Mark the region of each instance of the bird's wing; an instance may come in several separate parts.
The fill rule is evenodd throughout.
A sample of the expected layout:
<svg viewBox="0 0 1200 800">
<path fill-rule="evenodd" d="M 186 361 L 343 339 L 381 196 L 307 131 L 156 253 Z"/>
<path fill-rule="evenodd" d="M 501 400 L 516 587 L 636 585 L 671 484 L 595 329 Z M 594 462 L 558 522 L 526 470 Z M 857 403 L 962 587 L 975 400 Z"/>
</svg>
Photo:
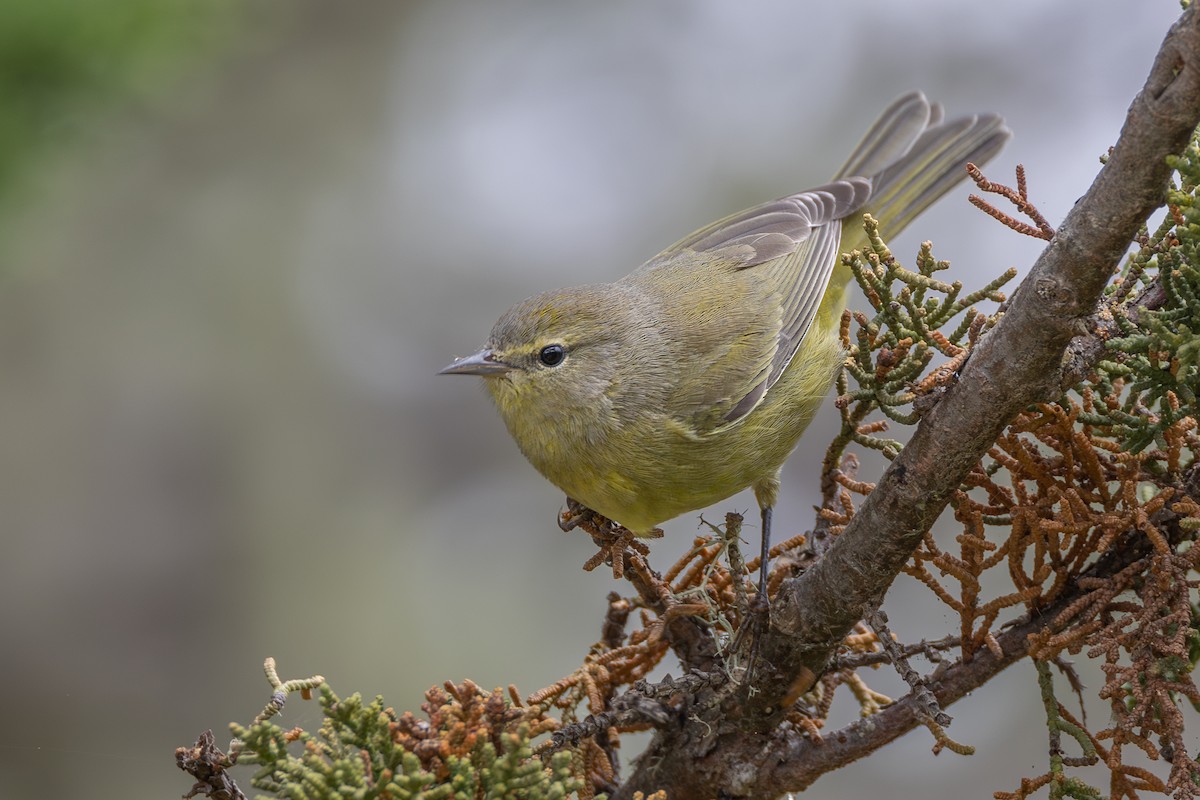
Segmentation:
<svg viewBox="0 0 1200 800">
<path fill-rule="evenodd" d="M 707 351 L 690 354 L 694 359 L 715 358 L 710 368 L 703 362 L 696 367 L 704 372 L 704 381 L 689 381 L 709 388 L 683 405 L 709 404 L 709 414 L 694 410 L 710 422 L 700 428 L 717 427 L 736 422 L 753 409 L 788 366 L 813 322 L 838 258 L 842 219 L 864 206 L 871 193 L 871 180 L 855 176 L 741 211 L 687 236 L 642 266 L 630 279 L 659 275 L 656 285 L 675 289 L 679 303 L 695 302 L 697 296 L 716 306 L 708 321 L 714 328 L 709 335 L 699 334 L 700 341 L 712 340 Z M 700 282 L 703 292 L 694 295 L 693 282 Z M 689 319 L 683 310 L 675 318 Z M 686 275 L 694 270 L 705 274 Z"/>
</svg>

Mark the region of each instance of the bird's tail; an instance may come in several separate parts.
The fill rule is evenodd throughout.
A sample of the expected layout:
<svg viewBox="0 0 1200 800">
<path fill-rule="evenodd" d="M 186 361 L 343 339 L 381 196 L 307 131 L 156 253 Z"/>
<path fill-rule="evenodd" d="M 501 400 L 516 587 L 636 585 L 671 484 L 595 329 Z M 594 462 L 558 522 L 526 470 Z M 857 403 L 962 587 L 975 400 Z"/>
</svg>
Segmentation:
<svg viewBox="0 0 1200 800">
<path fill-rule="evenodd" d="M 885 238 L 896 235 L 920 213 L 967 176 L 965 165 L 970 162 L 980 165 L 996 155 L 1012 135 L 1000 116 L 991 113 L 979 114 L 943 121 L 941 104 L 931 104 L 921 92 L 911 92 L 894 101 L 871 127 L 835 178 L 859 176 L 872 178 L 871 196 L 863 210 L 879 220 L 881 233 Z M 846 219 L 843 242 L 861 239 L 852 229 L 861 225 L 857 220 Z"/>
</svg>

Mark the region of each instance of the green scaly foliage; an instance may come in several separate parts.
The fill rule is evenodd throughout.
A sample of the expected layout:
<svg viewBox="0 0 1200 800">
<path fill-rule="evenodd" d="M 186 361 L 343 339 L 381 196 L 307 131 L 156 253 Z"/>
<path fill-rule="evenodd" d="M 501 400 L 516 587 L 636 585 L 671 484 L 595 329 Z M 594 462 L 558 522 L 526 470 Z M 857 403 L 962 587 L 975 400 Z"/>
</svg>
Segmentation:
<svg viewBox="0 0 1200 800">
<path fill-rule="evenodd" d="M 482 737 L 467 757 L 450 755 L 445 758 L 446 771 L 439 775 L 424 768 L 419 755 L 396 744 L 392 729 L 397 717 L 379 696 L 368 704 L 358 693 L 342 700 L 326 685 L 321 685 L 319 701 L 325 718 L 317 733 L 300 730 L 286 731 L 268 719 L 246 727 L 235 724 L 230 728 L 242 745 L 239 762 L 258 765 L 250 784 L 274 797 L 290 800 L 477 800 L 481 798 L 512 798 L 516 800 L 561 800 L 582 789 L 582 781 L 573 775 L 571 752 L 558 752 L 544 762 L 533 752 L 526 723 L 499 734 L 500 747 Z"/>
</svg>

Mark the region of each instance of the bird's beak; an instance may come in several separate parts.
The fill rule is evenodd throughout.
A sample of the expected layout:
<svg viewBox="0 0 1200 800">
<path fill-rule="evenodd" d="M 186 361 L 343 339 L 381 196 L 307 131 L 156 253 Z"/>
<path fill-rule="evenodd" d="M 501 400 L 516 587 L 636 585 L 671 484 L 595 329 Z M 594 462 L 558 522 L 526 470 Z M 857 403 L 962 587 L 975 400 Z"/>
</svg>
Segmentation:
<svg viewBox="0 0 1200 800">
<path fill-rule="evenodd" d="M 512 370 L 512 366 L 497 358 L 491 350 L 486 349 L 469 356 L 457 359 L 451 364 L 440 370 L 438 374 L 456 374 L 486 376 L 491 376 L 504 374 Z"/>
</svg>

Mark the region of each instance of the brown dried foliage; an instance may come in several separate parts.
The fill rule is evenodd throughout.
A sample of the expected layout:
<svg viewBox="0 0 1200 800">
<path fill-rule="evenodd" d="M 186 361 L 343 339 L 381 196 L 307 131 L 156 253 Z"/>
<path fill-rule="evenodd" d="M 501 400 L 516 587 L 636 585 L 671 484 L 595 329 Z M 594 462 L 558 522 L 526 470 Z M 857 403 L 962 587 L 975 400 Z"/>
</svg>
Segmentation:
<svg viewBox="0 0 1200 800">
<path fill-rule="evenodd" d="M 595 644 L 579 669 L 563 679 L 528 696 L 524 702 L 533 707 L 559 709 L 564 727 L 539 749 L 544 753 L 562 746 L 573 746 L 584 762 L 597 790 L 609 786 L 617 779 L 612 751 L 621 734 L 648 729 L 670 717 L 702 687 L 726 680 L 726 674 L 745 676 L 753 667 L 753 636 L 744 635 L 762 618 L 753 581 L 761 559 L 743 560 L 740 548 L 741 516 L 729 513 L 724 526 L 710 526 L 710 534 L 696 537 L 690 550 L 661 575 L 651 569 L 638 543 L 605 519 L 568 512 L 571 527 L 581 527 L 593 537 L 600 550 L 584 567 L 588 570 L 607 562 L 633 583 L 639 593 L 630 599 L 611 593 L 600 640 Z M 664 681 L 650 686 L 644 678 L 670 653 L 671 621 L 685 617 L 694 620 L 720 642 L 720 670 L 697 681 Z M 831 670 L 796 699 L 785 718 L 819 742 L 837 688 L 846 687 L 867 715 L 893 702 L 870 688 L 854 667 Z M 813 557 L 806 535 L 798 535 L 772 546 L 768 596 L 773 596 L 784 579 L 801 568 Z M 865 658 L 859 666 L 876 667 L 885 662 L 880 649 L 876 634 L 860 623 L 842 645 L 840 656 Z M 626 635 L 623 629 L 635 608 L 640 626 Z M 946 643 L 924 644 L 912 652 L 945 649 Z M 595 743 L 602 737 L 614 746 L 606 750 Z M 640 703 L 628 703 L 630 696 L 641 692 Z M 633 687 L 628 693 L 617 695 L 623 687 Z"/>
<path fill-rule="evenodd" d="M 406 711 L 398 717 L 391 708 L 384 712 L 394 720 L 389 725 L 394 743 L 420 758 L 422 768 L 445 780 L 450 774 L 447 761 L 451 756 L 468 760 L 481 742 L 490 741 L 498 750 L 502 749 L 502 737 L 512 733 L 520 724 L 529 724 L 530 737 L 558 729 L 559 722 L 545 714 L 543 707 L 524 707 L 517 703 L 510 703 L 500 688 L 487 693 L 471 680 L 464 680 L 460 685 L 448 681 L 441 687 L 434 687 L 427 691 L 421 706 L 425 719 Z"/>
<path fill-rule="evenodd" d="M 981 191 L 998 195 L 1006 199 L 1015 206 L 1018 211 L 1031 219 L 1033 225 L 1021 221 L 1001 211 L 977 195 L 970 195 L 968 199 L 975 206 L 999 221 L 1007 227 L 1019 233 L 1048 241 L 1053 238 L 1055 230 L 1028 199 L 1025 169 L 1020 163 L 1016 168 L 1017 189 L 989 181 L 975 164 L 967 164 L 967 172 Z"/>
<path fill-rule="evenodd" d="M 1110 774 L 1110 798 L 1137 798 L 1138 792 L 1157 791 L 1184 798 L 1200 795 L 1194 761 L 1186 748 L 1181 698 L 1200 705 L 1200 695 L 1190 673 L 1197 640 L 1191 600 L 1198 581 L 1190 577 L 1200 559 L 1200 548 L 1172 542 L 1159 521 L 1167 511 L 1184 518 L 1182 527 L 1192 527 L 1200 509 L 1187 479 L 1189 462 L 1200 449 L 1195 417 L 1182 418 L 1164 431 L 1165 446 L 1132 454 L 1123 452 L 1107 430 L 1080 423 L 1080 414 L 1098 407 L 1117 408 L 1116 396 L 1097 397 L 1089 388 L 1078 398 L 1038 406 L 1016 418 L 953 498 L 954 518 L 961 527 L 950 548 L 929 533 L 905 570 L 959 616 L 961 659 L 968 662 L 981 647 L 989 647 L 1006 611 L 1034 611 L 1048 606 L 1074 585 L 1088 592 L 1060 613 L 1049 630 L 1034 638 L 1031 654 L 1039 660 L 1053 660 L 1064 652 L 1102 659 L 1107 680 L 1098 695 L 1112 704 L 1109 725 L 1092 733 L 1083 728 Z M 855 459 L 848 455 L 827 481 L 837 489 L 821 513 L 836 534 L 854 515 L 854 497 L 867 494 L 872 487 L 854 480 Z M 1122 544 L 1129 531 L 1146 538 L 1153 552 L 1108 579 L 1083 576 L 1098 555 Z M 1167 781 L 1123 760 L 1125 745 L 1133 745 L 1151 760 L 1166 759 L 1171 765 Z M 1021 798 L 1063 777 L 1049 773 L 1025 780 L 1017 793 L 997 793 L 997 798 Z M 982 590 L 984 573 L 995 568 L 1008 574 L 1009 590 L 987 597 Z"/>
</svg>

